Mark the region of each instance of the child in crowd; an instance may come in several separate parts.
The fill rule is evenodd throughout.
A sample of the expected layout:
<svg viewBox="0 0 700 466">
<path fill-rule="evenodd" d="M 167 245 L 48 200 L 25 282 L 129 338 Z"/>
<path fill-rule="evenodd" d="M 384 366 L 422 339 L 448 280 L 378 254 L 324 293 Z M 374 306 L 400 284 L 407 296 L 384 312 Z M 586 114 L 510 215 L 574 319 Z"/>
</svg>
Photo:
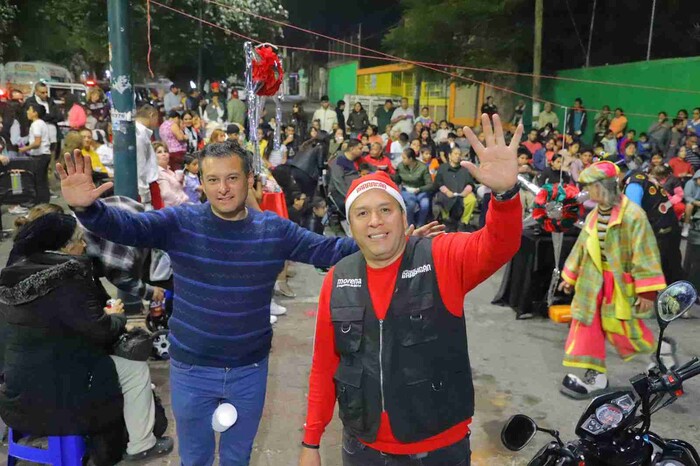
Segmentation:
<svg viewBox="0 0 700 466">
<path fill-rule="evenodd" d="M 392 161 L 392 165 L 396 168 L 403 158 L 401 158 L 404 148 L 408 147 L 409 139 L 408 135 L 405 133 L 399 133 L 398 140 L 393 142 L 390 149 L 390 157 Z"/>
<path fill-rule="evenodd" d="M 365 133 L 364 132 L 361 136 L 362 152 L 364 156 L 370 152 L 370 145 L 369 136 Z"/>
<path fill-rule="evenodd" d="M 639 139 L 637 142 L 637 153 L 640 158 L 645 161 L 649 160 L 652 154 L 652 145 L 646 133 L 642 132 L 639 137 Z"/>
<path fill-rule="evenodd" d="M 593 162 L 593 153 L 591 149 L 587 148 L 583 150 L 578 158 L 572 162 L 570 169 L 570 174 L 572 179 L 574 183 L 578 183 L 579 176 L 582 171 L 590 166 Z"/>
<path fill-rule="evenodd" d="M 446 141 L 439 144 L 437 150 L 438 156 L 443 162 L 447 160 L 449 155 L 453 148 L 459 147 L 455 142 L 457 135 L 453 132 L 449 133 Z"/>
<path fill-rule="evenodd" d="M 305 222 L 307 211 L 307 207 L 306 203 L 307 199 L 306 194 L 296 191 L 298 192 L 293 193 L 293 201 L 292 205 L 288 210 L 289 220 L 302 227 Z"/>
<path fill-rule="evenodd" d="M 324 231 L 327 221 L 327 205 L 325 200 L 320 197 L 315 197 L 312 201 L 312 215 L 308 216 L 308 220 L 304 227 L 313 232 L 320 235 L 324 235 Z"/>
<path fill-rule="evenodd" d="M 618 151 L 617 148 L 617 140 L 613 131 L 609 130 L 604 137 L 601 142 L 603 146 L 605 154 L 605 159 L 613 161 L 613 160 L 617 160 Z"/>
<path fill-rule="evenodd" d="M 429 127 L 433 121 L 431 117 L 429 115 L 429 107 L 425 106 L 421 109 L 421 114 L 416 120 L 416 122 L 421 122 L 424 126 L 428 126 Z"/>
<path fill-rule="evenodd" d="M 636 152 L 637 148 L 636 144 L 629 143 L 624 148 L 624 159 L 627 166 L 629 170 L 633 170 L 638 169 L 642 167 L 642 163 L 638 156 Z"/>
<path fill-rule="evenodd" d="M 678 178 L 682 181 L 686 181 L 693 176 L 693 168 L 691 164 L 686 160 L 687 150 L 685 146 L 681 146 L 678 151 L 677 156 L 673 157 L 669 161 L 669 165 L 673 171 L 673 175 Z"/>
<path fill-rule="evenodd" d="M 561 182 L 568 185 L 571 181 L 570 175 L 567 171 L 562 171 L 563 156 L 560 154 L 554 154 L 550 165 L 543 171 L 540 174 L 537 178 L 537 185 L 542 186 L 545 184 L 553 184 Z"/>
<path fill-rule="evenodd" d="M 433 181 L 434 181 L 438 169 L 440 165 L 439 159 L 432 157 L 432 151 L 430 146 L 425 145 L 420 147 L 420 159 L 427 167 Z"/>
<path fill-rule="evenodd" d="M 469 151 L 471 146 L 469 142 L 464 133 L 464 130 L 462 126 L 455 127 L 455 136 L 456 134 L 455 141 L 456 145 L 461 149 L 463 154 L 465 154 Z"/>
<path fill-rule="evenodd" d="M 387 124 L 384 129 L 384 133 L 382 135 L 381 133 L 382 143 L 383 147 L 387 147 L 388 143 L 389 145 L 391 141 L 391 134 L 393 126 L 391 124 Z"/>
<path fill-rule="evenodd" d="M 437 144 L 439 144 L 447 142 L 448 135 L 451 133 L 448 126 L 448 122 L 445 120 L 440 120 L 439 128 L 436 132 L 433 138 Z"/>
<path fill-rule="evenodd" d="M 618 154 L 625 154 L 626 147 L 630 144 L 636 144 L 635 138 L 636 136 L 636 132 L 634 129 L 630 129 L 618 142 L 618 146 L 617 148 Z"/>
<path fill-rule="evenodd" d="M 679 221 L 682 218 L 685 211 L 683 183 L 673 175 L 669 165 L 660 165 L 654 167 L 650 173 L 650 178 L 664 189 Z"/>
<path fill-rule="evenodd" d="M 361 177 L 364 176 L 371 174 L 373 171 L 371 164 L 365 163 L 364 162 L 359 164 L 358 170 Z"/>
<path fill-rule="evenodd" d="M 645 162 L 642 168 L 644 172 L 651 174 L 652 170 L 656 167 L 662 166 L 664 165 L 663 160 L 663 155 L 660 153 L 656 153 L 651 156 L 651 159 L 647 162 Z"/>
<path fill-rule="evenodd" d="M 191 203 L 201 203 L 202 189 L 199 177 L 199 159 L 193 155 L 187 154 L 184 160 L 184 191 Z"/>
<path fill-rule="evenodd" d="M 533 157 L 529 150 L 525 147 L 518 147 L 518 163 L 519 167 L 518 171 L 520 176 L 524 177 L 528 181 L 533 182 L 538 173 L 532 166 Z M 520 193 L 523 210 L 523 215 L 526 216 L 532 209 L 534 205 L 535 195 L 529 189 L 521 188 Z"/>
</svg>

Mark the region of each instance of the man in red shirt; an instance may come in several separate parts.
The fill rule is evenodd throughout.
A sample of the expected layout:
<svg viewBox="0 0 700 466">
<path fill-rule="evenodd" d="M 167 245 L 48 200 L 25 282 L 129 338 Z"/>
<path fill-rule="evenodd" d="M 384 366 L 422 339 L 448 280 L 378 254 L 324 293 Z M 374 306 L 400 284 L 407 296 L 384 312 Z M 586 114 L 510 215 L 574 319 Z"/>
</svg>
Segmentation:
<svg viewBox="0 0 700 466">
<path fill-rule="evenodd" d="M 542 144 L 538 139 L 539 135 L 537 130 L 533 128 L 528 135 L 528 140 L 523 142 L 522 145 L 527 148 L 531 155 L 533 155 L 544 146 Z"/>
<path fill-rule="evenodd" d="M 473 234 L 458 233 L 441 235 L 432 240 L 415 240 L 406 237 L 407 220 L 404 203 L 397 187 L 385 173 L 380 172 L 353 181 L 346 199 L 347 218 L 360 251 L 342 260 L 326 276 L 320 295 L 308 400 L 308 410 L 300 466 L 320 466 L 319 444 L 326 426 L 332 419 L 337 398 L 344 427 L 343 442 L 343 466 L 384 465 L 388 456 L 394 465 L 431 464 L 445 466 L 469 465 L 470 461 L 469 426 L 474 409 L 474 398 L 463 307 L 464 296 L 508 261 L 519 248 L 522 226 L 516 151 L 523 131 L 520 125 L 510 145 L 505 144 L 500 118 L 494 114 L 493 128 L 487 114 L 481 118 L 486 140 L 486 148 L 469 129 L 464 129 L 481 162 L 480 168 L 464 161 L 471 174 L 494 192 L 485 228 Z"/>
</svg>

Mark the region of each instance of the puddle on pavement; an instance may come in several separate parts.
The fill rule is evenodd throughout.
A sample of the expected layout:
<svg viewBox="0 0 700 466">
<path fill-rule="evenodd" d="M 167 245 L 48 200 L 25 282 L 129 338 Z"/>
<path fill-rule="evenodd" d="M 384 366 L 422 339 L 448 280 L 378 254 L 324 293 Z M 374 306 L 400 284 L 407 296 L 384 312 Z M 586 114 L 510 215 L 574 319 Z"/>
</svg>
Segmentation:
<svg viewBox="0 0 700 466">
<path fill-rule="evenodd" d="M 476 413 L 472 428 L 472 466 L 513 465 L 527 464 L 528 459 L 523 455 L 510 452 L 502 446 L 500 438 L 501 431 L 505 423 L 510 416 L 519 412 L 518 406 L 534 407 L 542 401 L 539 397 L 528 395 L 522 397 L 513 395 L 511 390 L 499 388 L 495 377 L 489 374 L 473 371 L 476 402 Z"/>
</svg>

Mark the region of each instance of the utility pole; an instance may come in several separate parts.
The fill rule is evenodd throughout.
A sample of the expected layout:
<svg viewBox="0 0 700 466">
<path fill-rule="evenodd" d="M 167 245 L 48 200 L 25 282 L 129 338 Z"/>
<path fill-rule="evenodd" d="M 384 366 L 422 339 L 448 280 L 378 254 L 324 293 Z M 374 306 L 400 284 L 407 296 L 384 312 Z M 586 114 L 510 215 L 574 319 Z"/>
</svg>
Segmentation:
<svg viewBox="0 0 700 466">
<path fill-rule="evenodd" d="M 593 37 L 594 27 L 594 23 L 596 10 L 597 0 L 593 0 L 593 6 L 590 26 L 588 43 L 586 56 L 586 60 L 585 67 L 590 67 L 590 58 L 592 41 Z"/>
<path fill-rule="evenodd" d="M 533 79 L 532 90 L 533 102 L 532 106 L 533 110 L 533 123 L 539 114 L 540 82 L 542 55 L 543 4 L 543 0 L 536 0 L 535 7 L 535 20 L 534 39 L 533 62 Z"/>
<path fill-rule="evenodd" d="M 198 66 L 197 83 L 197 87 L 200 91 L 202 90 L 203 68 L 203 25 L 202 21 L 199 21 L 198 28 Z M 199 18 L 203 18 L 203 0 L 200 0 L 199 3 L 198 14 Z"/>
<path fill-rule="evenodd" d="M 360 54 L 362 53 L 361 46 L 362 46 L 361 41 L 362 43 L 362 23 L 359 23 L 358 36 L 358 52 L 356 53 Z"/>
<path fill-rule="evenodd" d="M 648 46 L 647 50 L 646 61 L 650 61 L 652 42 L 653 31 L 655 18 L 656 0 L 653 0 L 652 7 L 650 26 L 648 41 Z"/>
<path fill-rule="evenodd" d="M 137 165 L 134 114 L 134 98 L 131 77 L 132 68 L 130 53 L 130 37 L 129 0 L 108 0 L 108 28 L 110 64 L 111 94 L 113 105 L 111 111 L 111 117 L 113 128 L 114 159 L 115 173 L 115 194 L 138 199 L 137 176 Z"/>
</svg>

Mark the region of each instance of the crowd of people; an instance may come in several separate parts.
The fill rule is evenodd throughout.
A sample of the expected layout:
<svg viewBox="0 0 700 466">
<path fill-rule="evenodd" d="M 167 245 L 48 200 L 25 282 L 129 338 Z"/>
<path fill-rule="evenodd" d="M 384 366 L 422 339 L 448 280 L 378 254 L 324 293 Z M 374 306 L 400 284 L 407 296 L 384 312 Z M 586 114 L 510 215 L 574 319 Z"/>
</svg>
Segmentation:
<svg viewBox="0 0 700 466">
<path fill-rule="evenodd" d="M 396 302 L 377 285 L 399 273 L 431 272 L 413 283 L 405 296 L 431 293 L 444 298 L 424 306 L 447 310 L 459 319 L 464 295 L 500 267 L 516 250 L 502 249 L 498 258 L 474 265 L 468 258 L 482 251 L 474 238 L 515 248 L 520 228 L 505 232 L 495 226 L 500 220 L 518 226 L 534 210 L 534 192 L 511 181 L 511 176 L 537 184 L 570 184 L 586 189 L 600 182 L 613 195 L 623 194 L 642 209 L 658 246 L 658 263 L 649 266 L 657 291 L 662 283 L 700 276 L 700 108 L 679 111 L 670 124 L 664 111 L 645 133 L 629 128 L 623 110 L 604 107 L 595 117 L 589 134 L 589 117 L 581 99 L 576 99 L 559 132 L 559 118 L 548 103 L 522 143 L 519 134 L 526 103 L 519 101 L 512 118 L 502 125 L 492 96 L 483 103 L 483 118 L 473 130 L 433 117 L 425 106 L 416 114 L 407 99 L 389 100 L 369 114 L 358 101 L 346 112 L 342 99 L 333 108 L 325 95 L 310 119 L 300 102 L 281 123 L 263 111 L 260 121 L 248 122 L 246 103 L 215 83 L 206 94 L 195 88 L 185 95 L 176 84 L 166 94 L 140 101 L 135 113 L 138 201 L 113 196 L 114 159 L 109 101 L 99 88 L 91 88 L 83 102 L 68 95 L 60 106 L 50 99 L 40 82 L 29 99 L 16 90 L 1 111 L 2 166 L 32 171 L 36 180 L 36 205 L 13 206 L 9 212 L 22 215 L 8 265 L 0 274 L 0 302 L 10 310 L 3 324 L 3 339 L 18 344 L 4 355 L 5 390 L 0 392 L 0 417 L 20 429 L 38 433 L 95 433 L 95 464 L 112 464 L 116 455 L 132 461 L 167 454 L 173 441 L 158 432 L 148 366 L 110 354 L 109 349 L 125 331 L 124 303 L 108 304 L 106 294 L 94 277 L 103 276 L 136 302 L 135 312 L 140 314 L 142 300 L 162 301 L 166 288 L 176 288 L 174 311 L 170 321 L 172 351 L 171 383 L 183 464 L 209 464 L 214 454 L 211 414 L 221 400 L 248 389 L 251 396 L 235 397 L 241 420 L 234 431 L 222 435 L 221 459 L 246 464 L 261 415 L 271 334 L 270 325 L 287 311 L 271 296 L 294 297 L 287 261 L 308 262 L 327 275 L 320 303 L 303 464 L 314 464 L 313 452 L 332 413 L 332 378 L 336 368 L 349 395 L 339 402 L 348 442 L 371 438 L 368 450 L 346 464 L 369 464 L 374 450 L 408 456 L 423 452 L 425 437 L 438 436 L 443 447 L 460 444 L 451 454 L 457 461 L 468 447 L 468 422 L 474 407 L 468 396 L 455 398 L 451 406 L 435 405 L 441 419 L 424 414 L 412 428 L 399 405 L 387 411 L 400 428 L 392 433 L 379 406 L 364 406 L 369 425 L 352 418 L 362 397 L 375 395 L 372 388 L 359 390 L 351 365 L 363 334 L 355 332 L 359 318 L 346 304 L 370 298 L 352 289 L 365 263 L 387 273 L 367 277 L 372 300 L 383 303 L 376 319 L 404 307 L 419 312 L 423 303 Z M 110 412 L 97 423 L 80 397 L 62 393 L 49 374 L 64 373 L 70 385 L 87 376 L 101 389 L 91 395 Z M 585 395 L 606 385 L 603 359 L 594 364 L 585 378 L 568 375 L 563 384 L 572 393 Z M 455 350 L 455 361 L 435 363 L 439 347 L 416 353 L 407 342 L 406 358 L 447 372 L 469 357 Z M 148 276 L 148 264 L 156 250 L 169 253 L 173 275 L 163 283 Z M 445 235 L 431 246 L 403 235 L 410 225 L 426 236 L 438 222 L 448 232 L 477 232 L 473 235 Z M 608 219 L 621 204 L 598 190 L 585 207 Z M 73 217 L 51 202 L 50 177 L 61 178 L 62 195 L 74 212 Z M 567 264 L 565 291 L 572 291 L 583 262 L 579 251 Z M 44 363 L 48 375 L 38 392 L 25 366 Z M 31 316 L 52 302 L 65 302 L 75 313 L 44 312 L 38 321 Z M 39 411 L 55 413 L 41 424 L 25 424 L 20 414 Z M 574 367 L 589 356 L 591 348 L 575 348 L 565 358 Z M 452 380 L 439 380 L 453 396 L 472 380 Z M 466 337 L 450 333 L 448 322 L 432 322 L 461 348 Z M 126 424 L 130 442 L 113 451 L 121 422 Z M 244 306 L 229 322 L 221 319 L 232 302 Z M 333 279 L 348 280 L 346 293 L 331 291 Z M 24 344 L 42 348 L 41 362 L 30 359 L 39 353 L 19 350 Z M 360 254 L 328 274 L 330 266 L 359 250 Z M 26 287 L 39 281 L 43 284 L 37 300 Z M 600 310 L 588 309 L 576 318 L 585 323 Z M 251 153 L 260 155 L 260 173 L 253 173 Z M 685 264 L 680 253 L 681 237 L 688 238 Z M 631 209 L 625 222 L 633 225 L 641 214 Z M 458 274 L 436 274 L 427 264 L 441 270 L 463 270 Z M 62 422 L 62 414 L 74 411 L 85 414 Z M 647 331 L 639 339 L 640 345 L 654 345 Z M 51 403 L 44 402 L 47 390 L 58 393 Z M 240 243 L 275 247 L 233 248 Z M 408 263 L 393 262 L 406 250 Z M 281 198 L 281 205 L 266 203 L 269 197 Z M 80 371 L 87 366 L 96 368 L 89 376 Z M 232 366 L 240 377 L 226 378 Z M 391 394 L 403 400 L 398 384 Z M 653 263 L 655 251 L 642 250 Z"/>
</svg>

